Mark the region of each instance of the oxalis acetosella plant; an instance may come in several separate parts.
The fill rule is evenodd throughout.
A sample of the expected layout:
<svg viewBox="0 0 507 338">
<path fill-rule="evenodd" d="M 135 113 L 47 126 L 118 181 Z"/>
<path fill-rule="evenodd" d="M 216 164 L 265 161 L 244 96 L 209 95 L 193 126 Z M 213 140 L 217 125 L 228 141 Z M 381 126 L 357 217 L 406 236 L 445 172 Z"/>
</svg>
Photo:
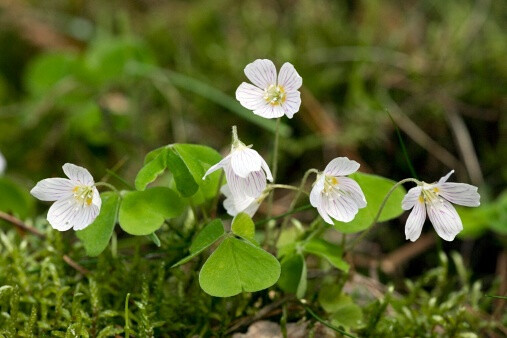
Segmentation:
<svg viewBox="0 0 507 338">
<path fill-rule="evenodd" d="M 84 168 L 67 163 L 62 168 L 68 178 L 50 178 L 40 181 L 31 191 L 32 195 L 43 201 L 53 201 L 47 216 L 48 223 L 56 230 L 63 231 L 75 229 L 89 256 L 99 255 L 107 246 L 117 224 L 127 233 L 137 236 L 148 236 L 160 246 L 156 232 L 165 224 L 165 231 L 182 231 L 190 226 L 194 235 L 188 251 L 182 250 L 179 261 L 173 264 L 174 269 L 210 248 L 214 248 L 199 272 L 199 282 L 203 290 L 212 296 L 229 297 L 244 292 L 256 292 L 276 285 L 283 291 L 304 299 L 306 288 L 306 255 L 315 255 L 337 269 L 347 273 L 349 267 L 343 255 L 366 236 L 373 225 L 399 217 L 406 210 L 412 210 L 406 222 L 405 233 L 407 240 L 414 241 L 419 238 L 427 215 L 439 236 L 446 241 L 452 241 L 463 228 L 460 218 L 452 204 L 475 207 L 480 205 L 477 187 L 466 184 L 447 182 L 451 172 L 437 182 L 429 184 L 411 177 L 397 182 L 375 175 L 359 172 L 360 164 L 346 157 L 338 157 L 330 161 L 322 172 L 312 167 L 303 173 L 299 186 L 278 183 L 277 172 L 278 144 L 280 121 L 283 117 L 293 118 L 300 108 L 302 79 L 292 64 L 284 63 L 278 73 L 272 60 L 256 60 L 245 67 L 245 75 L 251 83 L 244 82 L 237 88 L 236 97 L 240 104 L 257 115 L 267 119 L 277 119 L 270 166 L 253 146 L 241 140 L 236 127 L 232 125 L 232 139 L 230 153 L 223 157 L 215 150 L 204 145 L 190 144 L 170 144 L 154 150 L 146 155 L 144 164 L 135 178 L 135 189 L 119 190 L 105 182 L 95 183 L 91 174 Z M 294 190 L 294 196 L 287 210 L 273 214 L 273 192 L 278 189 Z M 313 220 L 304 224 L 294 218 L 293 214 L 313 207 L 315 211 Z M 330 242 L 324 235 L 330 228 L 343 233 L 343 243 Z M 222 193 L 225 197 L 223 207 L 232 220 L 227 222 L 228 216 L 216 217 L 216 203 Z M 252 219 L 265 202 L 268 217 L 255 223 Z M 170 184 L 153 183 L 166 172 L 170 174 Z M 297 224 L 300 230 L 296 236 L 285 236 L 292 224 Z M 347 246 L 345 234 L 359 233 Z M 317 177 L 309 190 L 306 183 L 313 173 Z M 416 183 L 407 193 L 403 187 L 404 183 Z M 111 190 L 99 194 L 97 187 L 105 187 Z M 304 194 L 308 203 L 300 204 Z M 260 224 L 267 224 L 263 229 L 257 229 Z"/>
</svg>

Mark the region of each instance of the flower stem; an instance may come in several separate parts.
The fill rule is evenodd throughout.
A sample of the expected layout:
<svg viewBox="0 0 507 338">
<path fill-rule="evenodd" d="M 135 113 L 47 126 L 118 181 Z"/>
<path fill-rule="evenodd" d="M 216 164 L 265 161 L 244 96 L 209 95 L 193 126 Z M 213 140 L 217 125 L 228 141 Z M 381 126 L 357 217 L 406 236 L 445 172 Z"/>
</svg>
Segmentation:
<svg viewBox="0 0 507 338">
<path fill-rule="evenodd" d="M 318 173 L 318 170 L 312 168 L 306 171 L 302 179 L 299 187 L 298 192 L 295 196 L 287 212 L 291 212 L 295 207 L 300 197 L 302 192 L 306 193 L 304 190 L 305 185 L 308 178 L 310 174 L 314 173 Z M 285 217 L 282 224 L 281 229 L 282 227 L 281 231 L 286 226 L 289 220 L 289 217 Z"/>
<path fill-rule="evenodd" d="M 277 188 L 290 190 L 299 191 L 297 192 L 302 193 L 309 194 L 304 191 L 301 191 L 300 188 L 289 185 L 281 184 L 271 184 L 267 186 L 269 187 L 267 188 L 275 189 Z"/>
<path fill-rule="evenodd" d="M 278 159 L 279 137 L 279 132 L 281 120 L 281 118 L 277 118 L 276 125 L 275 136 L 273 154 L 272 169 L 273 183 L 275 183 L 278 169 Z M 272 212 L 272 208 L 274 196 L 274 193 L 272 192 L 269 197 L 268 204 L 268 215 L 267 213 L 268 218 L 271 217 Z"/>
<path fill-rule="evenodd" d="M 97 187 L 102 186 L 106 187 L 115 192 L 118 192 L 118 190 L 111 184 L 104 182 L 98 182 L 94 184 L 96 188 Z"/>
<path fill-rule="evenodd" d="M 378 211 L 371 225 L 357 237 L 352 241 L 348 249 L 346 250 L 352 250 L 360 241 L 364 239 L 378 221 L 379 218 L 389 198 L 394 191 L 401 185 L 408 182 L 413 182 L 419 185 L 421 182 L 413 178 L 406 178 L 396 183 L 389 191 L 386 195 L 380 206 Z"/>
<path fill-rule="evenodd" d="M 232 128 L 232 146 L 234 147 L 238 145 L 239 141 L 237 130 L 237 126 L 235 125 L 233 125 Z"/>
</svg>

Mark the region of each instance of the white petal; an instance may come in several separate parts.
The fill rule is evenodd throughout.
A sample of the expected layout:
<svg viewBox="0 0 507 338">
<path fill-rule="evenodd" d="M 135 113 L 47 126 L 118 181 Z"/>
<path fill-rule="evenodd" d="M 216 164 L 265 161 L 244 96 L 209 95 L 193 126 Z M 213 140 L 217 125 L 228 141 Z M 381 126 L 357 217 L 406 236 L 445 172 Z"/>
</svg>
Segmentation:
<svg viewBox="0 0 507 338">
<path fill-rule="evenodd" d="M 251 110 L 255 110 L 261 108 L 266 104 L 266 100 L 264 98 L 264 91 L 261 89 L 249 83 L 244 82 L 236 89 L 236 99 L 246 108 Z"/>
<path fill-rule="evenodd" d="M 286 93 L 286 98 L 282 105 L 283 110 L 285 114 L 288 118 L 292 118 L 296 112 L 297 113 L 299 111 L 301 103 L 301 95 L 299 91 L 290 91 Z"/>
<path fill-rule="evenodd" d="M 261 170 L 262 161 L 262 157 L 254 150 L 243 146 L 236 150 L 231 153 L 231 167 L 235 174 L 243 178 L 245 178 L 252 172 Z"/>
<path fill-rule="evenodd" d="M 321 203 L 321 195 L 324 188 L 324 179 L 325 179 L 324 175 L 320 175 L 314 184 L 310 193 L 310 202 L 313 207 L 317 208 L 322 206 Z"/>
<path fill-rule="evenodd" d="M 33 196 L 42 201 L 54 201 L 72 196 L 75 185 L 71 180 L 64 178 L 50 178 L 39 181 L 36 185 L 30 192 Z"/>
<path fill-rule="evenodd" d="M 259 203 L 256 198 L 243 212 L 247 214 L 251 217 L 253 217 L 257 211 L 260 206 L 260 203 Z"/>
<path fill-rule="evenodd" d="M 332 160 L 326 167 L 324 171 L 325 174 L 333 176 L 345 176 L 351 174 L 355 172 L 359 169 L 360 165 L 359 163 L 353 160 L 349 160 L 347 157 L 339 157 Z"/>
<path fill-rule="evenodd" d="M 264 190 L 266 186 L 266 178 L 265 173 L 261 170 L 250 173 L 245 179 L 235 174 L 233 170 L 228 166 L 225 171 L 228 185 L 232 195 L 233 201 L 237 210 L 245 210 L 251 202 L 250 198 L 258 198 Z"/>
<path fill-rule="evenodd" d="M 266 102 L 264 106 L 260 108 L 253 111 L 253 113 L 262 117 L 270 119 L 275 118 L 281 117 L 285 114 L 285 110 L 279 105 L 272 105 Z"/>
<path fill-rule="evenodd" d="M 409 215 L 406 222 L 405 228 L 405 232 L 406 238 L 413 242 L 417 240 L 420 236 L 426 216 L 426 210 L 424 201 L 421 201 L 417 198 L 413 205 L 412 204 L 413 209 Z"/>
<path fill-rule="evenodd" d="M 278 77 L 277 84 L 283 86 L 286 91 L 290 91 L 299 89 L 302 85 L 302 78 L 297 72 L 292 64 L 287 62 L 282 65 Z"/>
<path fill-rule="evenodd" d="M 433 201 L 427 204 L 427 210 L 429 218 L 433 225 L 436 231 L 441 238 L 447 241 L 452 241 L 459 232 L 463 229 L 461 220 L 455 209 L 448 201 L 442 199 L 440 200 Z"/>
<path fill-rule="evenodd" d="M 364 194 L 358 183 L 354 180 L 350 178 L 346 177 L 338 177 L 338 187 L 345 192 L 348 196 L 352 198 L 356 204 L 358 208 L 364 208 L 367 204 Z"/>
<path fill-rule="evenodd" d="M 451 170 L 447 175 L 441 178 L 440 179 L 438 182 L 439 183 L 443 183 L 447 181 L 450 176 L 454 173 L 454 170 Z"/>
<path fill-rule="evenodd" d="M 323 196 L 322 200 L 323 204 L 323 209 L 333 218 L 339 221 L 344 222 L 349 222 L 353 220 L 358 211 L 358 207 L 352 199 L 348 197 L 343 195 L 338 195 L 334 193 L 327 196 Z"/>
<path fill-rule="evenodd" d="M 207 176 L 216 171 L 220 169 L 225 167 L 225 166 L 229 165 L 230 157 L 230 155 L 228 155 L 219 162 L 216 164 L 210 167 L 205 174 L 202 179 L 204 180 Z"/>
<path fill-rule="evenodd" d="M 76 181 L 83 185 L 91 186 L 95 183 L 92 176 L 87 169 L 84 168 L 70 163 L 67 163 L 62 166 L 64 172 L 68 178 L 74 181 Z"/>
<path fill-rule="evenodd" d="M 273 177 L 269 167 L 265 160 L 261 157 L 262 163 L 261 161 L 261 166 L 264 171 L 265 171 L 267 179 L 271 182 L 273 181 Z"/>
<path fill-rule="evenodd" d="M 0 174 L 3 174 L 5 170 L 6 166 L 6 161 L 4 156 L 0 153 Z"/>
<path fill-rule="evenodd" d="M 47 219 L 53 228 L 60 231 L 65 231 L 73 227 L 76 229 L 82 229 L 91 224 L 98 214 L 100 210 L 97 206 L 93 205 L 88 206 L 84 204 L 77 203 L 73 196 L 68 198 L 56 201 L 50 208 L 48 212 Z"/>
<path fill-rule="evenodd" d="M 228 185 L 229 184 L 225 184 L 220 188 L 220 192 L 227 198 L 229 198 L 233 195 L 232 194 Z"/>
<path fill-rule="evenodd" d="M 267 59 L 258 59 L 253 62 L 247 65 L 244 70 L 245 74 L 252 83 L 263 90 L 270 86 L 276 84 L 276 68 L 272 61 Z"/>
<path fill-rule="evenodd" d="M 402 209 L 405 210 L 410 210 L 418 200 L 421 195 L 422 188 L 421 186 L 417 186 L 415 187 L 410 189 L 405 196 L 402 202 Z"/>
<path fill-rule="evenodd" d="M 463 183 L 439 183 L 436 185 L 439 190 L 439 195 L 443 197 L 449 201 L 455 204 L 471 207 L 476 207 L 480 205 L 480 196 L 477 191 L 478 188 L 472 185 L 467 184 Z"/>
<path fill-rule="evenodd" d="M 94 187 L 93 190 L 92 204 L 99 208 L 100 211 L 101 205 L 101 198 L 99 193 L 96 187 Z"/>
</svg>

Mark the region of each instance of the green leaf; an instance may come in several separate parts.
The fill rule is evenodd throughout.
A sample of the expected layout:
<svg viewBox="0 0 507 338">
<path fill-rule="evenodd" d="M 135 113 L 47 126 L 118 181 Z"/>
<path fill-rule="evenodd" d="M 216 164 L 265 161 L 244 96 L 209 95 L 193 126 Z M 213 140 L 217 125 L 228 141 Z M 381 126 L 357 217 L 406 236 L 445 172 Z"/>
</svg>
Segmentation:
<svg viewBox="0 0 507 338">
<path fill-rule="evenodd" d="M 255 225 L 254 223 L 248 214 L 242 212 L 242 213 L 237 214 L 234 218 L 232 222 L 231 231 L 236 235 L 248 240 L 252 243 L 257 244 L 254 237 L 255 235 Z"/>
<path fill-rule="evenodd" d="M 295 294 L 299 298 L 303 298 L 306 291 L 307 285 L 307 269 L 305 260 L 303 254 L 295 254 L 293 255 L 285 256 L 281 263 L 281 273 L 280 278 L 278 282 L 279 287 L 286 292 Z"/>
<path fill-rule="evenodd" d="M 338 325 L 342 325 L 348 328 L 356 328 L 362 325 L 363 314 L 361 308 L 353 302 L 351 298 L 341 293 L 342 291 L 340 287 L 334 284 L 332 285 L 325 285 L 321 287 L 318 297 L 318 300 L 323 309 L 327 312 L 332 314 L 331 319 L 333 324 Z"/>
<path fill-rule="evenodd" d="M 118 194 L 114 192 L 105 192 L 100 195 L 102 200 L 102 204 L 100 212 L 94 222 L 84 229 L 76 232 L 77 237 L 83 242 L 87 255 L 92 257 L 97 256 L 107 247 L 113 232 L 117 220 L 118 210 L 120 203 L 120 198 Z"/>
<path fill-rule="evenodd" d="M 381 204 L 388 192 L 396 182 L 379 176 L 357 172 L 349 176 L 349 177 L 357 181 L 364 193 L 367 202 L 367 206 L 359 210 L 353 221 L 347 223 L 336 221 L 334 223 L 336 229 L 344 233 L 352 233 L 361 231 L 370 227 L 379 209 Z M 386 204 L 378 221 L 383 222 L 397 217 L 403 213 L 401 203 L 407 191 L 400 185 L 391 195 Z"/>
<path fill-rule="evenodd" d="M 304 251 L 318 256 L 327 260 L 335 267 L 345 272 L 349 271 L 349 265 L 342 259 L 343 253 L 343 248 L 339 246 L 326 241 L 321 239 L 314 238 L 305 244 L 303 248 Z"/>
<path fill-rule="evenodd" d="M 0 210 L 7 213 L 11 213 L 17 216 L 22 219 L 26 218 L 33 213 L 34 205 L 34 200 L 30 194 L 25 189 L 21 187 L 17 184 L 5 177 L 0 177 Z"/>
<path fill-rule="evenodd" d="M 148 235 L 160 228 L 166 219 L 177 217 L 184 211 L 185 203 L 177 193 L 169 188 L 161 187 L 156 187 L 141 191 L 137 191 L 127 192 L 124 196 L 120 207 L 119 216 L 119 223 L 123 230 L 132 235 Z"/>
<path fill-rule="evenodd" d="M 167 167 L 172 174 L 176 185 L 177 190 L 181 193 L 183 197 L 189 197 L 195 194 L 199 187 L 195 179 L 192 175 L 187 165 L 175 150 L 171 147 L 166 150 L 166 163 Z M 199 179 L 202 180 L 202 177 Z"/>
<path fill-rule="evenodd" d="M 172 267 L 176 267 L 189 261 L 196 256 L 206 249 L 218 240 L 223 237 L 225 233 L 223 224 L 220 219 L 215 219 L 206 225 L 197 235 L 193 241 L 189 249 L 190 255 L 182 259 L 173 265 Z"/>
<path fill-rule="evenodd" d="M 145 190 L 147 185 L 155 180 L 158 176 L 164 172 L 166 168 L 165 153 L 166 147 L 160 152 L 151 161 L 147 162 L 144 166 L 138 173 L 135 179 L 135 186 L 137 190 L 141 191 Z"/>
<path fill-rule="evenodd" d="M 248 242 L 232 237 L 227 237 L 212 254 L 205 263 L 202 268 L 199 275 L 199 280 L 201 288 L 207 293 L 213 296 L 220 297 L 228 297 L 236 295 L 242 292 L 253 292 L 268 288 L 274 284 L 280 276 L 280 264 L 274 256 Z"/>
</svg>

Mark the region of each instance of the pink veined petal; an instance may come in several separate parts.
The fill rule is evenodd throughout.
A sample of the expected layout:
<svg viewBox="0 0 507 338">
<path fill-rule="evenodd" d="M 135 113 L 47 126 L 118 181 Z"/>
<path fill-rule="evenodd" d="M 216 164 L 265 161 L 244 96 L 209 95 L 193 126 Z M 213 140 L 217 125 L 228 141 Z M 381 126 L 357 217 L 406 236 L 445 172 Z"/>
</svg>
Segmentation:
<svg viewBox="0 0 507 338">
<path fill-rule="evenodd" d="M 101 198 L 99 193 L 96 187 L 94 187 L 93 190 L 92 204 L 97 207 L 100 212 L 101 204 Z"/>
<path fill-rule="evenodd" d="M 50 178 L 39 181 L 33 189 L 30 192 L 33 196 L 42 201 L 54 201 L 66 198 L 73 196 L 73 191 L 75 184 L 71 180 L 64 178 Z"/>
<path fill-rule="evenodd" d="M 331 225 L 334 225 L 334 223 L 332 219 L 330 217 L 325 209 L 321 206 L 317 207 L 317 210 L 320 215 L 325 222 Z"/>
<path fill-rule="evenodd" d="M 47 216 L 47 220 L 53 228 L 59 231 L 66 231 L 73 227 L 74 224 L 71 222 L 80 208 L 79 204 L 75 200 L 73 196 L 67 198 L 56 201 L 49 209 Z"/>
<path fill-rule="evenodd" d="M 208 169 L 202 179 L 206 179 L 207 176 L 216 171 L 229 165 L 230 158 L 230 154 L 224 158 L 219 162 Z"/>
<path fill-rule="evenodd" d="M 259 116 L 270 119 L 275 118 L 281 117 L 285 114 L 285 110 L 279 105 L 272 105 L 266 102 L 264 106 L 253 111 L 253 113 Z"/>
<path fill-rule="evenodd" d="M 265 171 L 267 179 L 268 180 L 271 182 L 273 181 L 273 177 L 269 167 L 265 160 L 261 157 L 262 163 L 261 161 L 261 166 L 264 171 Z"/>
<path fill-rule="evenodd" d="M 406 239 L 414 242 L 419 238 L 422 231 L 423 225 L 426 218 L 426 212 L 425 203 L 417 199 L 415 203 L 412 205 L 413 209 L 409 215 L 407 219 L 405 227 L 405 231 Z"/>
<path fill-rule="evenodd" d="M 231 154 L 231 167 L 235 174 L 243 178 L 245 178 L 252 172 L 261 170 L 262 161 L 262 157 L 255 150 L 242 146 L 240 149 L 234 150 Z"/>
<path fill-rule="evenodd" d="M 358 183 L 354 180 L 350 178 L 346 177 L 337 177 L 338 183 L 338 187 L 345 192 L 348 196 L 352 198 L 356 204 L 358 208 L 362 208 L 366 207 L 367 203 L 363 192 Z"/>
<path fill-rule="evenodd" d="M 450 202 L 460 205 L 471 207 L 476 207 L 480 205 L 480 196 L 477 191 L 478 188 L 472 185 L 467 184 L 463 183 L 439 183 L 436 185 L 439 189 L 439 195 L 443 197 Z"/>
<path fill-rule="evenodd" d="M 94 221 L 99 214 L 100 212 L 100 207 L 97 206 L 93 204 L 89 206 L 84 206 L 82 212 L 79 216 L 80 217 L 76 218 L 74 222 L 75 224 L 73 228 L 76 231 L 84 229 L 94 222 Z"/>
<path fill-rule="evenodd" d="M 422 191 L 422 187 L 420 186 L 416 186 L 418 187 L 411 188 L 407 193 L 404 198 L 402 202 L 402 209 L 405 210 L 410 210 L 418 200 L 420 196 Z"/>
<path fill-rule="evenodd" d="M 438 182 L 439 183 L 445 183 L 448 179 L 454 172 L 454 170 L 451 170 L 447 175 L 441 178 L 440 179 Z"/>
<path fill-rule="evenodd" d="M 461 220 L 455 209 L 448 201 L 441 199 L 435 201 L 431 201 L 426 205 L 429 218 L 433 225 L 438 235 L 443 239 L 447 241 L 452 241 L 455 237 L 463 228 Z"/>
<path fill-rule="evenodd" d="M 322 192 L 324 188 L 324 177 L 322 174 L 317 180 L 312 188 L 311 192 L 310 193 L 310 202 L 312 206 L 316 208 L 321 207 L 322 207 L 321 196 Z"/>
<path fill-rule="evenodd" d="M 263 107 L 266 103 L 264 96 L 264 91 L 261 89 L 249 83 L 244 82 L 236 89 L 236 99 L 246 108 L 251 110 L 255 110 Z"/>
<path fill-rule="evenodd" d="M 278 75 L 277 84 L 283 86 L 286 91 L 290 91 L 299 89 L 302 85 L 302 78 L 297 72 L 294 67 L 291 63 L 286 62 L 282 66 Z"/>
<path fill-rule="evenodd" d="M 258 198 L 265 188 L 266 184 L 266 178 L 264 172 L 261 170 L 249 174 L 247 178 L 243 178 L 235 174 L 233 170 L 229 166 L 225 169 L 227 181 L 236 210 L 240 211 L 246 209 L 251 202 L 251 198 Z"/>
<path fill-rule="evenodd" d="M 84 185 L 91 186 L 94 184 L 94 180 L 92 176 L 87 169 L 70 163 L 65 163 L 62 168 L 66 176 L 73 181 L 79 182 L 80 184 Z"/>
<path fill-rule="evenodd" d="M 351 174 L 355 172 L 359 169 L 360 165 L 359 163 L 353 160 L 349 160 L 347 157 L 339 157 L 332 160 L 326 167 L 324 171 L 325 174 L 333 176 L 345 176 Z"/>
<path fill-rule="evenodd" d="M 223 203 L 224 207 L 229 215 L 234 216 L 241 212 L 245 212 L 252 217 L 257 210 L 260 204 L 256 202 L 256 199 L 251 197 L 245 197 L 245 202 L 239 203 L 245 205 L 249 202 L 248 206 L 242 211 L 237 209 L 234 202 L 234 198 L 227 184 L 226 184 L 221 187 L 221 191 L 226 197 Z"/>
<path fill-rule="evenodd" d="M 339 221 L 344 222 L 349 222 L 353 220 L 358 211 L 358 207 L 352 199 L 346 196 L 333 193 L 328 196 L 322 196 L 323 205 L 323 209 L 333 218 Z"/>
<path fill-rule="evenodd" d="M 283 110 L 285 115 L 289 118 L 291 118 L 299 111 L 301 103 L 301 95 L 299 91 L 290 91 L 286 92 L 286 97 L 285 102 L 283 102 L 281 106 Z"/>
<path fill-rule="evenodd" d="M 258 59 L 253 62 L 249 64 L 245 67 L 244 72 L 248 79 L 256 86 L 263 90 L 270 86 L 276 84 L 276 68 L 272 61 L 267 59 Z"/>
</svg>

